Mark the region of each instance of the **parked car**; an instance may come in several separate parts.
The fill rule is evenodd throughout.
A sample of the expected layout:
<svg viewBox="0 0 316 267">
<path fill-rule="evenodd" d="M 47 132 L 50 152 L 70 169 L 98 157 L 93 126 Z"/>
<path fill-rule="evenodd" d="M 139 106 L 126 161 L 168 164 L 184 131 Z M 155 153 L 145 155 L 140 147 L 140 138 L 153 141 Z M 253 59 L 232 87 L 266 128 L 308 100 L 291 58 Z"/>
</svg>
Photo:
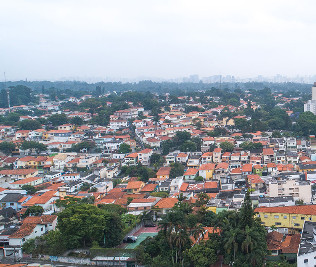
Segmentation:
<svg viewBox="0 0 316 267">
<path fill-rule="evenodd" d="M 125 243 L 135 243 L 137 241 L 137 237 L 135 236 L 128 236 L 124 238 L 123 241 Z"/>
</svg>

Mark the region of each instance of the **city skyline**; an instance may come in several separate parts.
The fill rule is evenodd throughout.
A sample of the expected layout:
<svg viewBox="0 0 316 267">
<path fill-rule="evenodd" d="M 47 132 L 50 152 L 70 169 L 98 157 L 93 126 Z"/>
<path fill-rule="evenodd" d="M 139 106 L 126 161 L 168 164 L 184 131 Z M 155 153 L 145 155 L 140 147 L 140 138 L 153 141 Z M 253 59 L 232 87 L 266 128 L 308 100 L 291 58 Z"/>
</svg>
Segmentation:
<svg viewBox="0 0 316 267">
<path fill-rule="evenodd" d="M 3 27 L 0 36 L 0 72 L 7 72 L 7 80 L 58 80 L 71 77 L 86 80 L 95 77 L 130 80 L 150 77 L 156 79 L 171 80 L 197 73 L 201 78 L 219 74 L 238 77 L 273 76 L 279 73 L 283 76 L 312 75 L 315 60 L 314 45 L 316 38 L 314 31 L 313 11 L 316 4 L 312 1 L 266 1 L 261 3 L 250 1 L 183 1 L 116 1 L 56 1 L 19 0 L 15 1 L 0 1 L 0 23 Z"/>
</svg>

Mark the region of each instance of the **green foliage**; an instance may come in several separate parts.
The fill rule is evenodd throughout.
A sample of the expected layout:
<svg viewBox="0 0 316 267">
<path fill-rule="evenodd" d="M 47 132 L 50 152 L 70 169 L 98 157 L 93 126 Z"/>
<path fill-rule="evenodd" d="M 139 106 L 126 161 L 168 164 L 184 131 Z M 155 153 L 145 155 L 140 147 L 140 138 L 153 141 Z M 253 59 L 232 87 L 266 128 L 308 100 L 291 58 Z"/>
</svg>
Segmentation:
<svg viewBox="0 0 316 267">
<path fill-rule="evenodd" d="M 196 176 L 195 179 L 196 182 L 200 182 L 204 181 L 204 178 L 201 176 Z"/>
<path fill-rule="evenodd" d="M 173 163 L 169 166 L 171 166 L 170 174 L 170 178 L 175 178 L 179 176 L 182 176 L 184 173 L 184 166 L 182 164 L 175 162 L 177 163 Z"/>
<path fill-rule="evenodd" d="M 83 191 L 88 191 L 90 188 L 90 183 L 84 182 L 80 187 L 80 189 L 78 190 Z"/>
<path fill-rule="evenodd" d="M 220 145 L 220 149 L 221 148 L 223 152 L 232 152 L 234 148 L 234 144 L 233 144 L 229 142 L 225 141 L 226 142 L 222 142 Z"/>
<path fill-rule="evenodd" d="M 84 124 L 84 120 L 80 117 L 78 116 L 74 116 L 76 117 L 71 118 L 70 122 L 75 125 L 78 126 L 82 125 Z"/>
<path fill-rule="evenodd" d="M 153 153 L 150 158 L 150 164 L 151 166 L 155 166 L 157 168 L 163 166 L 164 162 L 165 162 L 165 158 L 161 155 L 156 153 Z"/>
<path fill-rule="evenodd" d="M 36 193 L 37 191 L 37 190 L 34 186 L 28 185 L 24 185 L 20 188 L 23 190 L 26 190 L 27 192 L 27 194 L 32 195 Z"/>
<path fill-rule="evenodd" d="M 16 145 L 14 143 L 10 142 L 9 142 L 3 141 L 5 142 L 1 142 L 0 145 L 0 151 L 6 154 L 11 154 L 13 150 L 14 152 L 16 148 Z"/>
<path fill-rule="evenodd" d="M 281 131 L 273 131 L 272 136 L 274 138 L 281 138 L 282 136 L 280 132 Z"/>
<path fill-rule="evenodd" d="M 162 152 L 163 156 L 174 150 L 178 149 L 184 152 L 189 152 L 200 151 L 201 149 L 201 139 L 196 137 L 195 138 L 191 138 L 191 134 L 188 132 L 184 131 L 182 132 L 178 131 L 175 136 L 170 140 L 165 141 L 161 143 Z"/>
<path fill-rule="evenodd" d="M 301 199 L 299 199 L 295 201 L 295 205 L 304 205 L 305 204 L 303 200 Z"/>
<path fill-rule="evenodd" d="M 209 136 L 214 137 L 224 136 L 228 134 L 228 132 L 225 128 L 221 127 L 216 127 L 214 130 L 207 133 Z"/>
<path fill-rule="evenodd" d="M 258 142 L 259 143 L 247 142 L 248 141 L 244 142 L 239 146 L 242 148 L 244 149 L 242 150 L 249 150 L 262 149 L 263 147 L 263 145 L 262 144 Z"/>
<path fill-rule="evenodd" d="M 143 166 L 140 163 L 136 166 L 123 166 L 121 169 L 121 174 L 123 175 L 127 175 L 131 177 L 139 177 L 140 180 L 146 182 L 150 179 L 148 178 L 152 178 L 156 176 L 156 172 L 151 169 L 147 167 Z"/>
<path fill-rule="evenodd" d="M 23 130 L 33 130 L 40 129 L 42 126 L 40 122 L 36 120 L 31 120 L 25 119 L 27 120 L 23 120 L 19 122 L 19 128 Z"/>
<path fill-rule="evenodd" d="M 151 196 L 163 198 L 167 198 L 169 195 L 169 193 L 167 192 L 161 191 L 159 192 L 154 192 L 150 193 Z"/>
<path fill-rule="evenodd" d="M 112 213 L 121 215 L 126 213 L 127 211 L 127 209 L 120 206 L 121 205 L 113 204 L 99 204 L 98 207 L 103 210 L 110 212 L 114 212 Z"/>
<path fill-rule="evenodd" d="M 200 242 L 202 243 L 196 245 L 191 248 L 186 250 L 185 253 L 186 262 L 187 261 L 189 262 L 191 266 L 198 267 L 208 267 L 216 262 L 218 257 L 217 258 L 216 250 L 212 247 L 212 243 L 210 242 Z"/>
<path fill-rule="evenodd" d="M 33 141 L 24 141 L 21 146 L 20 148 L 23 150 L 33 149 L 36 150 L 37 154 L 38 153 L 42 151 L 45 151 L 47 148 L 47 146 L 41 143 Z"/>
<path fill-rule="evenodd" d="M 132 151 L 130 145 L 126 144 L 127 143 L 122 143 L 121 145 L 120 143 L 119 149 L 119 153 L 124 154 L 130 153 Z"/>
<path fill-rule="evenodd" d="M 25 218 L 29 216 L 41 216 L 44 211 L 43 207 L 35 205 L 34 206 L 28 207 L 24 214 L 23 213 L 23 218 Z"/>
<path fill-rule="evenodd" d="M 27 105 L 34 101 L 35 101 L 35 99 L 32 94 L 32 90 L 29 88 L 25 86 L 21 85 L 16 85 L 18 86 L 10 86 L 9 92 L 10 98 L 10 105 L 13 106 L 23 105 Z M 6 90 L 2 89 L 0 93 L 0 107 L 2 108 L 6 108 L 8 107 L 7 94 Z"/>
<path fill-rule="evenodd" d="M 71 151 L 76 152 L 81 152 L 82 149 L 86 149 L 88 152 L 92 150 L 96 146 L 94 142 L 88 141 L 83 141 L 83 142 L 76 144 L 72 145 Z"/>
<path fill-rule="evenodd" d="M 55 114 L 48 118 L 48 120 L 53 126 L 57 126 L 62 125 L 68 123 L 68 119 L 66 115 L 67 114 L 61 113 L 63 114 Z"/>
<path fill-rule="evenodd" d="M 303 112 L 305 113 L 301 113 L 294 128 L 296 132 L 300 135 L 307 136 L 312 135 L 316 135 L 316 117 L 313 113 L 309 112 Z"/>
<path fill-rule="evenodd" d="M 92 241 L 97 241 L 100 246 L 111 247 L 118 245 L 121 241 L 123 237 L 122 235 L 123 225 L 119 215 L 96 207 L 92 205 L 81 204 L 79 205 L 73 205 L 68 207 L 59 214 L 58 219 L 58 227 L 60 231 L 68 249 L 92 246 Z"/>
</svg>

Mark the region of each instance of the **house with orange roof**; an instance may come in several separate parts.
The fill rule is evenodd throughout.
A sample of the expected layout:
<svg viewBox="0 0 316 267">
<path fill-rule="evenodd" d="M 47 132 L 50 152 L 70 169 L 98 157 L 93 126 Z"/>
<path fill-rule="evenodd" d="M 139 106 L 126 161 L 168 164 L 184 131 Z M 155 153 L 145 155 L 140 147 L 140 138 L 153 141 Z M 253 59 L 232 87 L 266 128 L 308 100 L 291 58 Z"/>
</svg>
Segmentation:
<svg viewBox="0 0 316 267">
<path fill-rule="evenodd" d="M 45 192 L 40 192 L 36 194 L 30 199 L 21 206 L 26 208 L 29 207 L 36 205 L 41 206 L 42 206 L 45 212 L 50 212 L 54 211 L 55 207 L 54 202 L 59 198 L 57 195 L 57 191 L 51 190 L 49 190 Z"/>
<path fill-rule="evenodd" d="M 274 207 L 259 207 L 254 210 L 257 214 L 256 216 L 260 218 L 264 226 L 269 227 L 275 226 L 281 228 L 287 228 L 296 230 L 301 231 L 304 225 L 304 221 L 316 222 L 316 205 L 294 205 L 296 206 Z"/>
<path fill-rule="evenodd" d="M 145 183 L 141 181 L 132 181 L 128 182 L 126 189 L 128 193 L 133 193 L 131 194 L 139 193 L 145 185 Z"/>
<path fill-rule="evenodd" d="M 264 167 L 262 165 L 258 164 L 253 166 L 253 170 L 254 174 L 256 174 L 260 176 L 262 176 L 263 170 L 264 172 Z"/>
<path fill-rule="evenodd" d="M 223 183 L 226 183 L 227 179 L 227 176 L 229 172 L 229 163 L 225 162 L 220 162 L 222 163 L 218 163 L 215 168 L 214 175 L 213 175 L 215 179 L 220 180 L 222 180 Z"/>
<path fill-rule="evenodd" d="M 208 180 L 213 178 L 213 174 L 215 169 L 215 164 L 213 163 L 207 163 L 205 164 L 201 164 L 198 170 L 199 170 L 199 176 L 201 176 L 205 179 Z"/>
<path fill-rule="evenodd" d="M 195 178 L 197 175 L 199 170 L 195 168 L 190 168 L 186 170 L 183 176 L 185 180 L 191 180 L 195 179 Z"/>
<path fill-rule="evenodd" d="M 176 157 L 176 162 L 183 163 L 181 164 L 186 164 L 187 161 L 189 157 L 187 153 L 184 153 L 183 152 L 179 153 Z"/>
<path fill-rule="evenodd" d="M 35 177 L 38 173 L 38 170 L 36 169 L 16 169 L 12 170 L 1 170 L 0 173 L 0 184 L 3 183 L 7 182 L 9 183 L 16 180 L 19 180 L 31 177 Z"/>
<path fill-rule="evenodd" d="M 213 152 L 204 152 L 206 153 L 202 154 L 201 159 L 201 164 L 205 164 L 214 162 L 212 160 L 213 156 Z"/>
<path fill-rule="evenodd" d="M 132 153 L 126 156 L 125 157 L 123 162 L 122 163 L 123 166 L 133 166 L 137 165 L 138 159 L 138 154 L 136 153 Z"/>
<path fill-rule="evenodd" d="M 241 179 L 242 177 L 242 169 L 240 168 L 235 168 L 230 171 L 230 176 L 233 181 L 236 180 Z"/>
<path fill-rule="evenodd" d="M 250 187 L 255 190 L 257 191 L 264 187 L 264 182 L 260 176 L 256 174 L 251 174 L 253 175 L 247 175 L 247 181 Z"/>
<path fill-rule="evenodd" d="M 176 198 L 161 198 L 154 207 L 160 210 L 162 214 L 165 214 L 171 209 L 175 206 L 178 201 L 178 199 Z"/>
<path fill-rule="evenodd" d="M 149 184 L 151 183 L 147 184 L 139 191 L 142 193 L 149 193 L 156 192 L 158 189 L 158 184 L 153 184 L 155 183 Z"/>
<path fill-rule="evenodd" d="M 35 186 L 39 185 L 43 183 L 43 177 L 31 177 L 27 178 L 15 181 L 15 182 L 10 183 L 12 189 L 20 189 L 23 187 L 21 186 L 28 185 Z"/>
<path fill-rule="evenodd" d="M 263 163 L 265 164 L 273 162 L 275 162 L 275 153 L 273 149 L 271 148 L 263 148 L 263 153 L 262 151 L 263 159 Z"/>
<path fill-rule="evenodd" d="M 156 174 L 156 177 L 160 180 L 164 180 L 169 179 L 170 175 L 171 167 L 161 167 Z"/>
<path fill-rule="evenodd" d="M 15 232 L 9 236 L 9 244 L 3 248 L 4 253 L 4 257 L 9 257 L 14 253 L 16 258 L 22 258 L 22 247 L 24 243 L 28 240 L 44 234 L 51 230 L 55 229 L 57 222 L 57 215 L 43 215 L 41 216 L 31 216 L 26 218 L 20 228 Z"/>
</svg>

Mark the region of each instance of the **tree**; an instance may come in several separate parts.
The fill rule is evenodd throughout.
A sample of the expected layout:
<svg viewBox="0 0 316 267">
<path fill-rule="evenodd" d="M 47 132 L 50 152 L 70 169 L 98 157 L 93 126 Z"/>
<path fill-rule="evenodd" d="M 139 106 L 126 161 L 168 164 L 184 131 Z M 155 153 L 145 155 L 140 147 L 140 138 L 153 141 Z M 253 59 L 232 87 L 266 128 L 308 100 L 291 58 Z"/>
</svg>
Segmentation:
<svg viewBox="0 0 316 267">
<path fill-rule="evenodd" d="M 190 262 L 191 266 L 198 267 L 208 267 L 213 264 L 217 261 L 217 256 L 216 251 L 212 248 L 208 246 L 207 246 L 205 242 L 200 243 L 202 244 L 197 244 L 195 245 L 191 248 L 185 251 L 185 256 L 187 261 Z"/>
<path fill-rule="evenodd" d="M 68 123 L 68 120 L 66 114 L 62 113 L 63 114 L 55 114 L 48 118 L 48 120 L 53 126 L 57 126 L 62 125 Z"/>
<path fill-rule="evenodd" d="M 44 211 L 43 207 L 35 205 L 34 206 L 28 207 L 24 214 L 23 213 L 23 218 L 27 217 L 28 216 L 41 216 Z"/>
<path fill-rule="evenodd" d="M 21 146 L 20 148 L 23 150 L 33 149 L 36 150 L 37 154 L 38 153 L 42 151 L 45 151 L 47 149 L 46 145 L 43 144 L 38 142 L 32 141 L 24 141 Z"/>
<path fill-rule="evenodd" d="M 83 191 L 88 191 L 90 188 L 90 184 L 86 182 L 84 182 L 80 187 L 80 189 L 78 190 Z"/>
<path fill-rule="evenodd" d="M 24 185 L 20 188 L 23 190 L 26 190 L 27 192 L 27 194 L 32 195 L 36 193 L 37 191 L 37 190 L 34 186 L 28 185 Z"/>
<path fill-rule="evenodd" d="M 3 141 L 5 142 L 1 142 L 0 145 L 0 151 L 6 154 L 11 154 L 13 150 L 14 152 L 16 148 L 16 145 L 14 143 L 10 142 L 9 142 Z"/>
<path fill-rule="evenodd" d="M 31 120 L 27 119 L 25 120 L 23 120 L 19 122 L 19 128 L 23 130 L 33 130 L 40 129 L 42 126 L 39 121 L 35 120 Z"/>
<path fill-rule="evenodd" d="M 204 181 L 204 178 L 201 176 L 196 176 L 195 179 L 196 182 L 200 182 Z"/>
<path fill-rule="evenodd" d="M 151 196 L 163 198 L 167 198 L 169 195 L 169 193 L 167 192 L 161 191 L 159 192 L 154 192 L 150 193 Z"/>
<path fill-rule="evenodd" d="M 165 158 L 159 154 L 155 153 L 153 153 L 150 158 L 150 164 L 151 166 L 155 166 L 157 168 L 162 166 L 165 161 Z"/>
<path fill-rule="evenodd" d="M 80 152 L 84 149 L 88 151 L 92 150 L 96 146 L 94 142 L 88 141 L 83 141 L 83 142 L 73 145 L 72 146 L 71 150 L 75 152 Z"/>
<path fill-rule="evenodd" d="M 87 204 L 81 204 L 68 207 L 59 214 L 58 219 L 58 227 L 66 243 L 68 249 L 91 246 L 93 241 L 97 241 L 100 246 L 111 247 L 119 245 L 123 237 L 122 233 L 123 227 L 120 215 L 100 209 L 95 206 Z"/>
<path fill-rule="evenodd" d="M 84 124 L 84 120 L 80 117 L 78 116 L 76 116 L 72 118 L 70 122 L 75 125 L 79 126 L 83 124 Z"/>
<path fill-rule="evenodd" d="M 175 162 L 177 163 L 173 163 L 169 166 L 171 166 L 170 174 L 170 178 L 175 178 L 179 176 L 182 176 L 184 173 L 184 166 L 182 164 Z"/>
<path fill-rule="evenodd" d="M 304 205 L 305 204 L 303 200 L 301 199 L 299 199 L 295 201 L 295 205 Z"/>
<path fill-rule="evenodd" d="M 232 152 L 234 148 L 234 144 L 233 144 L 229 142 L 225 141 L 226 142 L 222 142 L 220 145 L 220 147 L 223 151 L 224 152 Z"/>
<path fill-rule="evenodd" d="M 121 145 L 120 143 L 119 149 L 119 153 L 124 154 L 130 153 L 132 151 L 130 145 L 126 144 L 127 143 L 122 143 Z"/>
</svg>

